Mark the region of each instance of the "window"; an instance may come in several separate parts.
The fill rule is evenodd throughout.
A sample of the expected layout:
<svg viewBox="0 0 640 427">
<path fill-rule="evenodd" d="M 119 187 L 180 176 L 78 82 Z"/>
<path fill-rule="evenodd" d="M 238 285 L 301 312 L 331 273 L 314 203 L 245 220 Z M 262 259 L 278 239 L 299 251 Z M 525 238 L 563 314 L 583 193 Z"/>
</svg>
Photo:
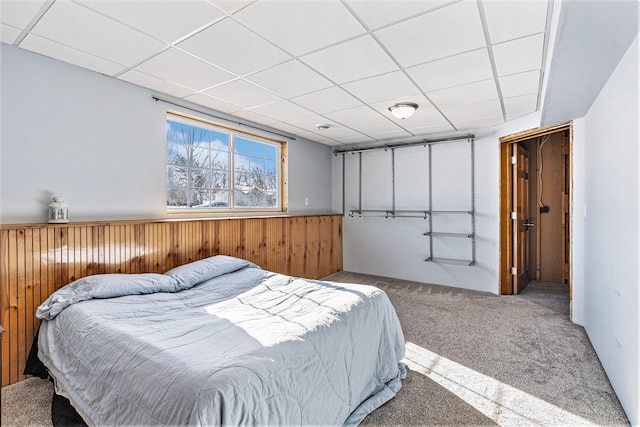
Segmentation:
<svg viewBox="0 0 640 427">
<path fill-rule="evenodd" d="M 219 210 L 283 210 L 281 199 L 281 171 L 283 142 L 276 141 L 216 125 L 171 114 L 167 117 L 166 128 L 167 166 L 167 208 L 173 211 Z"/>
</svg>

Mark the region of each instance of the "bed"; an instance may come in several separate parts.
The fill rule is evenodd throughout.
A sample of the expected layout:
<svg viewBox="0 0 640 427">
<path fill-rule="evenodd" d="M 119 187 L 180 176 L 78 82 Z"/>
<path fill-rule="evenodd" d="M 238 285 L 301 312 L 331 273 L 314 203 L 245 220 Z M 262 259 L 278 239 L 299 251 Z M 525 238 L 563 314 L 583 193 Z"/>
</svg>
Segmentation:
<svg viewBox="0 0 640 427">
<path fill-rule="evenodd" d="M 376 287 L 295 278 L 263 270 L 246 260 L 225 256 L 216 256 L 178 267 L 163 274 L 105 274 L 82 278 L 56 291 L 38 309 L 36 314 L 42 321 L 38 337 L 38 356 L 54 378 L 57 392 L 68 397 L 88 425 L 356 425 L 374 410 L 396 394 L 406 373 L 402 360 L 404 353 L 404 339 L 398 318 L 386 294 Z"/>
</svg>

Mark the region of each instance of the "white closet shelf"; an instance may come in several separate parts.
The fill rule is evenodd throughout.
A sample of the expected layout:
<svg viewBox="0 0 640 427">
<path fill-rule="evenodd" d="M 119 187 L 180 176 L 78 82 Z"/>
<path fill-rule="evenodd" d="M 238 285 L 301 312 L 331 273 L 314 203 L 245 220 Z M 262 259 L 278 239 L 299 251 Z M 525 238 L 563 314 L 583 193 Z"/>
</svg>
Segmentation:
<svg viewBox="0 0 640 427">
<path fill-rule="evenodd" d="M 454 259 L 446 258 L 429 257 L 423 261 L 427 262 L 431 262 L 443 264 L 459 265 L 464 266 L 471 266 L 475 265 L 475 261 L 471 260 Z"/>
<path fill-rule="evenodd" d="M 474 238 L 474 234 L 472 233 L 461 233 L 441 232 L 427 232 L 423 233 L 424 236 L 437 237 L 443 237 L 464 238 Z"/>
</svg>

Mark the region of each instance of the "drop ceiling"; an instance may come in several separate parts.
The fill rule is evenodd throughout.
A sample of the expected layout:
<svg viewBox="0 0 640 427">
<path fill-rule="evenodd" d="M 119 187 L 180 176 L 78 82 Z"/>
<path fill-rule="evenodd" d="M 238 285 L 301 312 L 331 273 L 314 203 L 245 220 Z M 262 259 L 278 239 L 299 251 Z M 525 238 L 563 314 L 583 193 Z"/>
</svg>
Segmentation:
<svg viewBox="0 0 640 427">
<path fill-rule="evenodd" d="M 333 146 L 412 137 L 492 126 L 539 110 L 553 2 L 549 0 L 406 0 L 259 0 L 255 1 L 173 0 L 4 0 L 0 1 L 1 41 L 85 68 L 271 128 Z M 416 115 L 404 120 L 393 118 L 387 107 L 397 102 L 412 102 L 419 105 Z M 319 131 L 315 125 L 330 124 L 329 130 Z"/>
</svg>

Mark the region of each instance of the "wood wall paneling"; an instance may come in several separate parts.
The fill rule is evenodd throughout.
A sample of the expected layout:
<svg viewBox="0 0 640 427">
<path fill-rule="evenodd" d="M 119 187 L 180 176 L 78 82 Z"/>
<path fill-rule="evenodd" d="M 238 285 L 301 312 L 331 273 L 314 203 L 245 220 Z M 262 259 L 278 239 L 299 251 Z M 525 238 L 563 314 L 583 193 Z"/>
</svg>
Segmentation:
<svg viewBox="0 0 640 427">
<path fill-rule="evenodd" d="M 304 276 L 306 261 L 305 263 L 306 251 L 306 220 L 302 217 L 296 217 L 291 220 L 289 226 L 290 230 L 289 247 L 290 252 L 288 258 L 288 268 L 290 276 Z"/>
<path fill-rule="evenodd" d="M 103 223 L 0 225 L 0 322 L 7 332 L 2 335 L 2 386 L 8 385 L 26 378 L 22 373 L 32 341 L 40 323 L 35 316 L 36 309 L 51 293 L 74 280 L 93 274 L 163 272 L 177 266 L 218 254 L 229 255 L 247 259 L 267 270 L 298 277 L 320 278 L 342 270 L 342 218 L 339 214 L 310 216 L 164 221 L 140 221 Z"/>
<path fill-rule="evenodd" d="M 343 268 L 343 256 L 342 233 L 342 221 L 332 218 L 332 237 L 333 241 L 331 246 L 332 260 L 331 264 L 332 266 L 332 270 L 341 271 Z"/>
<path fill-rule="evenodd" d="M 319 256 L 320 228 L 320 222 L 318 217 L 305 217 L 306 251 L 304 269 L 305 272 L 309 272 L 314 276 L 318 276 L 319 272 L 319 264 L 318 260 Z"/>
<path fill-rule="evenodd" d="M 331 248 L 332 246 L 332 231 L 333 233 L 331 217 L 319 217 L 319 238 L 320 240 L 318 246 L 318 276 L 323 277 L 333 273 L 331 264 L 332 260 Z"/>
</svg>

